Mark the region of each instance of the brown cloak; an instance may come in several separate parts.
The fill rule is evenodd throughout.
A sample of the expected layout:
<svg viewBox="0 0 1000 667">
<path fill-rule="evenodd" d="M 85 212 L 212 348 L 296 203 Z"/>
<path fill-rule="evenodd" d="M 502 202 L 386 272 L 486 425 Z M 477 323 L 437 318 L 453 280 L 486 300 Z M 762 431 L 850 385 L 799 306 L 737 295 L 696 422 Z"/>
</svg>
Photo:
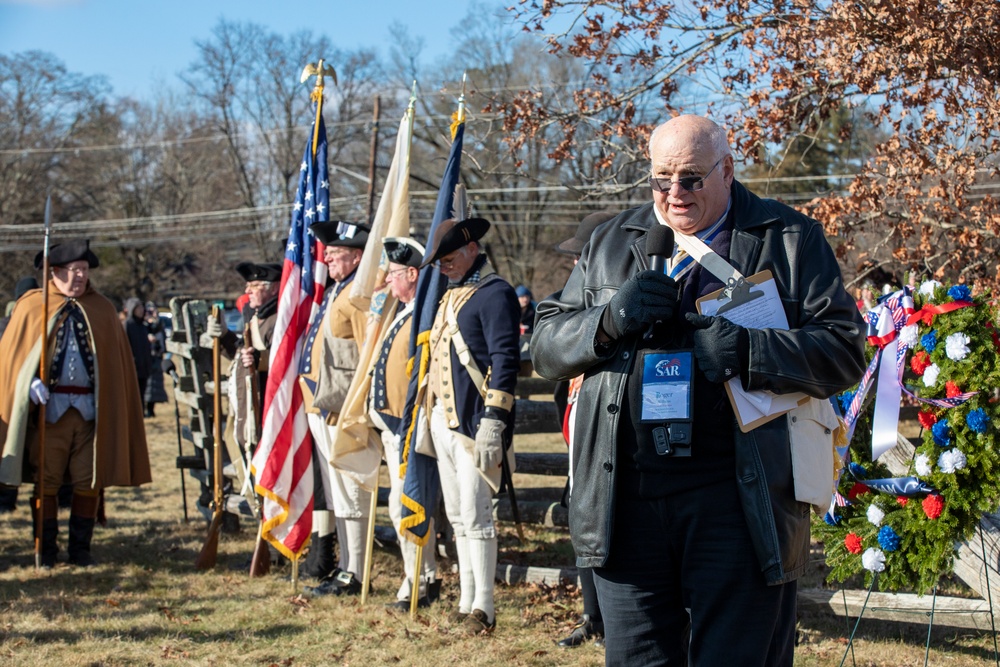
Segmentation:
<svg viewBox="0 0 1000 667">
<path fill-rule="evenodd" d="M 96 418 L 95 431 L 95 459 L 92 488 L 115 486 L 135 486 L 152 481 L 143 418 L 142 399 L 139 394 L 136 372 L 129 345 L 117 313 L 110 301 L 88 284 L 86 292 L 77 300 L 88 322 L 90 344 L 95 353 Z M 41 350 L 39 335 L 41 328 L 43 295 L 41 288 L 26 293 L 17 302 L 9 324 L 0 342 L 0 444 L 2 451 L 0 462 L 0 483 L 16 485 L 21 483 L 25 466 L 24 441 L 29 420 L 38 420 L 29 397 L 29 385 L 38 372 Z M 48 342 L 50 359 L 56 326 L 64 317 L 63 309 L 70 301 L 49 281 L 49 305 Z"/>
</svg>

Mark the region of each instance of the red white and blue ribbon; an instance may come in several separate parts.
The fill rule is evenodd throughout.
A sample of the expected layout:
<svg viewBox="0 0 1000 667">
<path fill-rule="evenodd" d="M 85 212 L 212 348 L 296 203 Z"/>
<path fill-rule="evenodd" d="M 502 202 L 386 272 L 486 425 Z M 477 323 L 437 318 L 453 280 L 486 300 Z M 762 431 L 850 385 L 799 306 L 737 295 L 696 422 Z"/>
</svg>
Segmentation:
<svg viewBox="0 0 1000 667">
<path fill-rule="evenodd" d="M 908 344 L 898 336 L 903 327 L 916 324 L 920 320 L 931 320 L 934 316 L 972 305 L 969 301 L 956 301 L 946 304 L 927 304 L 916 312 L 910 289 L 905 288 L 883 298 L 865 317 L 868 324 L 868 342 L 877 347 L 876 353 L 864 374 L 845 416 L 851 438 L 865 399 L 874 381 L 877 386 L 873 421 L 872 460 L 876 460 L 895 445 L 898 426 L 899 403 L 903 392 L 922 403 L 944 408 L 950 408 L 962 404 L 978 392 L 965 392 L 949 398 L 923 398 L 915 395 L 903 385 L 902 380 Z"/>
</svg>

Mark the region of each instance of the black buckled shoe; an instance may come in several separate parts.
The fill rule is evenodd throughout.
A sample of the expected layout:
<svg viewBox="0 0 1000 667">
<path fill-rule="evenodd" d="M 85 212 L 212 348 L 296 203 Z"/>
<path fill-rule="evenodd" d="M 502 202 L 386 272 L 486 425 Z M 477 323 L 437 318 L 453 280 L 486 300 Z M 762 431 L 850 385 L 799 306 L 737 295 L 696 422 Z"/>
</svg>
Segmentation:
<svg viewBox="0 0 1000 667">
<path fill-rule="evenodd" d="M 362 591 L 362 582 L 357 579 L 353 573 L 341 571 L 332 582 L 336 585 L 335 595 L 346 595 L 350 596 L 359 595 Z"/>
<path fill-rule="evenodd" d="M 418 608 L 427 608 L 440 598 L 441 580 L 436 580 L 427 585 L 426 593 L 418 599 Z M 386 608 L 393 608 L 402 611 L 408 612 L 411 604 L 410 598 L 405 599 L 386 604 Z M 457 622 L 464 620 L 464 616 Z"/>
<path fill-rule="evenodd" d="M 584 614 L 573 627 L 571 633 L 566 637 L 558 642 L 558 646 L 567 648 L 579 646 L 591 639 L 600 640 L 603 645 L 604 631 L 604 626 L 602 621 L 592 621 L 589 615 Z"/>
<path fill-rule="evenodd" d="M 386 607 L 392 609 L 402 612 L 407 613 L 409 612 L 411 605 L 411 601 L 410 597 L 390 603 L 386 603 Z M 430 607 L 431 603 L 427 596 L 422 596 L 417 603 L 418 608 L 426 608 Z"/>
</svg>

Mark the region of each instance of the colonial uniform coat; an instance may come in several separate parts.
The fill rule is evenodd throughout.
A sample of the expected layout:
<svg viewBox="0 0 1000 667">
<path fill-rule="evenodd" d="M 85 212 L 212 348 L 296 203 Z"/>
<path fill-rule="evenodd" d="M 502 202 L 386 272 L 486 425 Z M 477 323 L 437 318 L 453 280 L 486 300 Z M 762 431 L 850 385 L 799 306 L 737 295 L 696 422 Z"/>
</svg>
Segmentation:
<svg viewBox="0 0 1000 667">
<path fill-rule="evenodd" d="M 90 488 L 99 489 L 111 486 L 135 486 L 150 482 L 151 477 L 143 419 L 143 410 L 132 353 L 116 310 L 109 300 L 88 285 L 84 294 L 76 299 L 66 298 L 50 281 L 48 339 L 50 360 L 55 346 L 55 335 L 68 316 L 70 308 L 79 307 L 85 318 L 89 348 L 93 352 L 95 421 L 94 452 Z M 27 465 L 25 448 L 26 436 L 36 414 L 29 397 L 29 386 L 38 373 L 41 350 L 39 335 L 41 328 L 43 295 L 40 289 L 26 293 L 17 303 L 7 330 L 0 343 L 0 436 L 2 455 L 0 462 L 0 483 L 15 485 L 34 479 Z"/>
<path fill-rule="evenodd" d="M 266 386 L 270 347 L 277 317 L 277 295 L 260 306 L 254 314 L 247 328 L 249 334 L 243 344 L 254 349 L 256 362 L 253 368 L 245 367 L 239 357 L 235 357 L 231 376 L 233 385 L 231 392 L 235 395 L 235 435 L 237 443 L 244 451 L 250 445 L 256 445 L 260 437 L 260 412 L 262 408 L 263 390 Z M 251 415 L 249 409 L 251 392 L 249 383 L 252 379 L 256 383 L 257 391 L 256 415 Z"/>
<path fill-rule="evenodd" d="M 514 407 L 514 391 L 520 366 L 519 341 L 520 307 L 512 287 L 495 273 L 488 263 L 483 263 L 478 272 L 478 281 L 449 286 L 438 307 L 430 338 L 431 352 L 427 398 L 428 415 L 438 403 L 443 410 L 447 427 L 460 437 L 469 452 L 473 451 L 479 422 L 488 406 L 512 412 Z M 490 484 L 495 491 L 499 486 L 500 468 L 488 474 Z M 513 425 L 512 419 L 504 432 L 508 442 L 512 435 Z M 470 374 L 469 368 L 478 373 L 475 378 Z"/>
<path fill-rule="evenodd" d="M 377 359 L 372 370 L 372 379 L 369 397 L 369 417 L 379 431 L 389 472 L 390 489 L 389 506 L 389 515 L 397 534 L 404 563 L 405 578 L 397 592 L 397 600 L 408 600 L 411 594 L 416 564 L 417 545 L 408 540 L 400 530 L 402 506 L 401 501 L 404 480 L 400 478 L 401 461 L 400 454 L 401 430 L 409 382 L 409 347 L 413 308 L 412 304 L 403 305 L 392 322 L 379 350 Z M 426 585 L 436 580 L 435 539 L 433 525 L 429 531 L 429 538 L 423 548 L 420 587 L 420 597 L 426 595 Z"/>
<path fill-rule="evenodd" d="M 363 506 L 364 495 L 355 483 L 345 476 L 333 473 L 330 427 L 334 427 L 353 378 L 364 341 L 367 312 L 354 306 L 349 299 L 349 287 L 354 278 L 353 274 L 342 282 L 330 287 L 323 308 L 307 337 L 300 377 L 306 411 L 309 415 L 314 441 L 314 463 L 316 495 L 314 509 L 319 510 L 334 510 L 338 517 L 355 518 L 362 516 L 368 509 Z"/>
</svg>

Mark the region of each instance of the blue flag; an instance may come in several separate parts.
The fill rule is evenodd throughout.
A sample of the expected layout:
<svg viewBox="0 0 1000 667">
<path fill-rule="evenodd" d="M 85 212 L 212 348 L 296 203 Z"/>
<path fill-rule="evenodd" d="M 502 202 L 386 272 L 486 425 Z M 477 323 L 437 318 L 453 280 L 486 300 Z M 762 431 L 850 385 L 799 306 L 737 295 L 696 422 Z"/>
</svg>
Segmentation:
<svg viewBox="0 0 1000 667">
<path fill-rule="evenodd" d="M 410 349 L 413 365 L 402 426 L 401 467 L 405 472 L 402 500 L 401 530 L 412 542 L 424 547 L 429 537 L 430 521 L 439 502 L 440 482 L 436 459 L 417 452 L 415 448 L 416 439 L 427 426 L 422 406 L 417 405 L 417 390 L 426 373 L 429 361 L 429 347 L 427 342 L 436 314 L 438 304 L 446 286 L 446 279 L 432 263 L 420 271 L 414 303 Z M 441 184 L 427 244 L 429 249 L 439 225 L 451 216 L 455 188 L 459 180 L 464 128 L 464 122 L 458 124 Z"/>
</svg>

